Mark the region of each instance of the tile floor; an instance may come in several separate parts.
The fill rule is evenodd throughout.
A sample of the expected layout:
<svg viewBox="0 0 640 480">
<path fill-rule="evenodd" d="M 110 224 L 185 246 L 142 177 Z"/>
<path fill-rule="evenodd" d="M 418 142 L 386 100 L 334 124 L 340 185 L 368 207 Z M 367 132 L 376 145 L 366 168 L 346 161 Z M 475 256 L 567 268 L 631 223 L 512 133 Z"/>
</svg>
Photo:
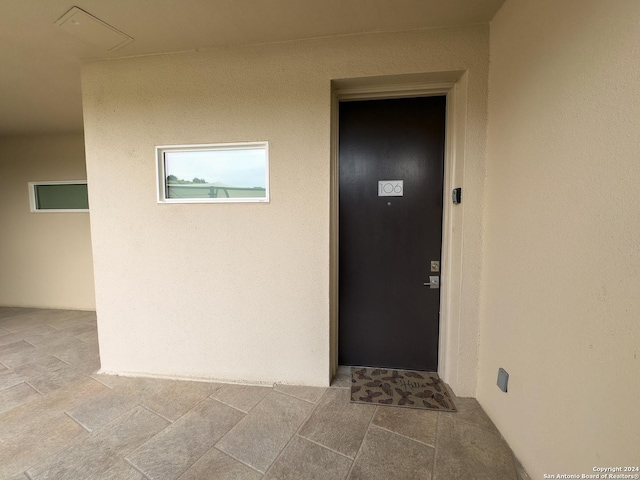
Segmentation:
<svg viewBox="0 0 640 480">
<path fill-rule="evenodd" d="M 237 480 L 427 479 L 432 480 L 481 479 L 493 480 L 526 478 L 507 445 L 475 399 L 457 399 L 458 413 L 446 413 L 349 403 L 349 377 L 339 374 L 331 388 L 279 385 L 265 387 L 96 375 L 99 365 L 95 312 L 87 312 L 0 307 L 0 479 L 40 479 L 187 480 L 204 479 Z"/>
</svg>

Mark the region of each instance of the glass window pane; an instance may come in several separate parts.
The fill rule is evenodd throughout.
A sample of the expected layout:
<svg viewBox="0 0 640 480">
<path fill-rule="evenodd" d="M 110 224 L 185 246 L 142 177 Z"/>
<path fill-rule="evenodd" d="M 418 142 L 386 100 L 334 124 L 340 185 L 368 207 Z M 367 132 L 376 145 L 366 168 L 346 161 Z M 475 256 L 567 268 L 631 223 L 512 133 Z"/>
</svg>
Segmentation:
<svg viewBox="0 0 640 480">
<path fill-rule="evenodd" d="M 266 147 L 252 147 L 250 148 L 237 148 L 184 151 L 164 151 L 165 199 L 206 199 L 259 201 L 267 198 L 267 158 Z"/>
<path fill-rule="evenodd" d="M 41 210 L 49 210 L 53 209 L 57 210 L 88 209 L 88 196 L 86 184 L 47 184 L 43 185 L 34 185 L 35 193 L 35 201 L 36 209 Z"/>
</svg>

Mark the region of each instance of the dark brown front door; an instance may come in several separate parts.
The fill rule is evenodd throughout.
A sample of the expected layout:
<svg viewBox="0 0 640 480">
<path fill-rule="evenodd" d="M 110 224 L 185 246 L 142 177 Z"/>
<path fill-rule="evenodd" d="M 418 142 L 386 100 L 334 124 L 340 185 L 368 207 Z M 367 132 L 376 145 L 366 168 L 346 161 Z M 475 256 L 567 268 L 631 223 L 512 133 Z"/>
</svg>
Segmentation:
<svg viewBox="0 0 640 480">
<path fill-rule="evenodd" d="M 428 286 L 430 276 L 439 276 L 440 272 L 432 272 L 431 261 L 441 261 L 446 96 L 428 97 L 340 102 L 339 111 L 339 364 L 344 365 L 357 365 L 437 371 L 438 353 L 439 305 L 440 290 Z"/>
</svg>

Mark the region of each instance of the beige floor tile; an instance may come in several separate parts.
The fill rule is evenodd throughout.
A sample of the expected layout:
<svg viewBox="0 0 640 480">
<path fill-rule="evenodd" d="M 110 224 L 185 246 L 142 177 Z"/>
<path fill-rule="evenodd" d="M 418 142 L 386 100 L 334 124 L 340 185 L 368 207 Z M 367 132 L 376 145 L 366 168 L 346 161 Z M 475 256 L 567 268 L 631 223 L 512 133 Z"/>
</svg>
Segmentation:
<svg viewBox="0 0 640 480">
<path fill-rule="evenodd" d="M 8 333 L 0 335 L 0 346 L 8 345 L 25 340 L 25 336 L 24 332 L 19 332 L 15 333 Z"/>
<path fill-rule="evenodd" d="M 273 389 L 270 387 L 243 385 L 229 384 L 223 384 L 211 397 L 222 402 L 245 413 L 249 411 L 269 394 Z"/>
<path fill-rule="evenodd" d="M 471 478 L 479 480 L 513 480 L 517 478 L 514 458 L 509 448 L 499 434 L 469 423 L 455 420 L 449 416 L 442 415 L 439 421 L 435 467 L 434 480 L 448 480 L 454 478 Z"/>
<path fill-rule="evenodd" d="M 85 429 L 91 432 L 98 429 L 131 410 L 141 402 L 142 398 L 137 392 L 114 390 L 105 390 L 99 395 L 87 402 L 72 409 L 67 410 L 67 414 Z"/>
<path fill-rule="evenodd" d="M 361 451 L 356 459 L 349 480 L 386 480 L 391 479 L 414 480 L 431 480 L 434 458 L 434 448 L 393 433 L 375 426 L 371 426 L 363 442 Z M 448 477 L 448 480 L 461 479 L 474 477 Z"/>
<path fill-rule="evenodd" d="M 79 326 L 87 322 L 82 318 L 75 317 L 77 318 L 70 318 L 65 320 L 61 319 L 49 322 L 46 324 L 57 330 L 63 330 L 65 329 Z"/>
<path fill-rule="evenodd" d="M 126 377 L 115 375 L 106 374 L 100 373 L 92 373 L 90 377 L 106 386 L 111 389 L 112 389 L 121 384 L 121 380 Z"/>
<path fill-rule="evenodd" d="M 47 425 L 52 421 L 62 420 L 66 423 L 70 422 L 74 427 L 78 427 L 78 432 L 85 431 L 63 413 L 66 409 L 73 408 L 90 400 L 106 388 L 91 379 L 87 379 L 68 387 L 63 388 L 15 408 L 0 415 L 0 438 L 27 438 L 32 434 L 38 440 L 43 423 Z"/>
<path fill-rule="evenodd" d="M 0 350 L 0 357 L 5 365 L 10 367 L 12 366 L 3 359 L 5 358 L 9 358 L 13 355 L 16 355 L 25 352 L 32 351 L 36 350 L 35 346 L 23 340 L 18 340 L 8 344 L 3 345 L 2 350 Z"/>
<path fill-rule="evenodd" d="M 426 410 L 402 408 L 385 406 L 379 406 L 373 419 L 373 424 L 432 446 L 435 446 L 438 412 Z"/>
<path fill-rule="evenodd" d="M 10 478 L 8 479 L 11 480 L 31 480 L 23 473 L 21 473 L 17 475 Z"/>
<path fill-rule="evenodd" d="M 33 307 L 31 308 L 24 308 L 24 310 L 29 315 L 40 318 L 41 321 L 49 317 L 54 315 L 59 312 L 69 312 L 69 310 L 54 309 L 40 308 Z"/>
<path fill-rule="evenodd" d="M 68 478 L 70 479 L 99 478 L 127 453 L 133 450 L 166 427 L 168 422 L 143 407 L 137 407 L 94 434 L 82 439 L 39 465 L 26 471 L 32 480 Z"/>
<path fill-rule="evenodd" d="M 315 406 L 307 402 L 273 391 L 267 397 L 248 413 L 246 417 L 216 444 L 216 447 L 224 452 L 261 472 L 265 472 L 283 449 L 291 437 L 298 429 Z"/>
<path fill-rule="evenodd" d="M 98 336 L 97 332 L 88 332 L 90 333 L 86 333 L 79 335 L 75 336 L 77 339 L 92 346 L 97 349 L 98 347 Z"/>
<path fill-rule="evenodd" d="M 0 319 L 4 318 L 7 314 L 11 315 L 15 315 L 20 313 L 22 311 L 29 310 L 33 310 L 33 308 L 15 307 L 6 306 L 2 306 L 1 308 L 0 306 Z"/>
<path fill-rule="evenodd" d="M 466 398 L 456 397 L 455 402 L 458 412 L 442 412 L 442 415 L 459 421 L 470 423 L 494 432 L 498 432 L 497 428 L 486 414 L 475 398 Z"/>
<path fill-rule="evenodd" d="M 100 368 L 99 355 L 95 347 L 79 340 L 73 337 L 69 337 L 69 340 L 74 342 L 74 345 L 64 348 L 57 347 L 48 351 L 53 355 L 65 362 L 71 365 L 91 365 L 92 369 L 96 370 Z"/>
<path fill-rule="evenodd" d="M 97 328 L 95 324 L 91 323 L 81 323 L 76 325 L 62 329 L 58 330 L 59 335 L 71 336 L 76 337 L 80 335 L 92 333 L 94 334 L 97 333 Z"/>
<path fill-rule="evenodd" d="M 275 388 L 278 391 L 295 397 L 304 400 L 314 403 L 317 403 L 324 394 L 327 388 L 317 387 L 299 386 L 278 384 Z"/>
<path fill-rule="evenodd" d="M 91 310 L 84 310 L 86 311 L 82 311 L 82 316 L 83 320 L 96 324 L 97 322 L 97 315 L 95 311 Z"/>
<path fill-rule="evenodd" d="M 49 326 L 46 327 L 51 330 L 50 331 L 38 333 L 32 333 L 32 329 L 26 332 L 19 332 L 25 341 L 37 347 L 51 347 L 60 346 L 64 348 L 66 345 L 70 343 L 69 337 L 61 334 L 56 330 Z"/>
<path fill-rule="evenodd" d="M 86 376 L 84 379 L 71 385 L 68 385 L 46 395 L 42 401 L 43 405 L 50 410 L 63 413 L 87 402 L 91 401 L 106 390 L 105 386 Z"/>
<path fill-rule="evenodd" d="M 23 336 L 25 341 L 43 350 L 52 355 L 65 355 L 77 349 L 87 351 L 87 342 L 84 342 L 72 335 L 65 333 L 68 329 L 63 330 L 53 330 L 52 332 L 39 334 L 27 335 Z M 98 350 L 97 345 L 89 345 L 93 353 L 97 354 Z"/>
<path fill-rule="evenodd" d="M 299 436 L 295 436 L 287 446 L 281 455 L 272 466 L 264 477 L 264 480 L 341 480 L 346 478 L 353 462 L 349 459 Z"/>
<path fill-rule="evenodd" d="M 167 419 L 174 421 L 183 415 L 221 388 L 221 384 L 187 381 L 173 381 L 158 393 L 143 400 L 143 405 Z"/>
<path fill-rule="evenodd" d="M 37 361 L 15 368 L 14 371 L 30 380 L 51 374 L 55 375 L 61 370 L 69 367 L 69 365 L 57 358 L 50 355 L 46 355 L 38 359 Z"/>
<path fill-rule="evenodd" d="M 76 311 L 59 311 L 62 313 L 49 315 L 50 319 L 45 323 L 58 330 L 59 330 L 80 325 L 84 323 L 94 323 L 93 315 L 88 312 Z"/>
<path fill-rule="evenodd" d="M 321 399 L 316 409 L 300 430 L 300 435 L 354 459 L 365 435 L 368 426 L 375 412 L 376 406 L 350 403 L 350 390 L 341 388 L 330 388 Z"/>
<path fill-rule="evenodd" d="M 16 317 L 15 316 L 20 314 L 20 313 L 17 308 L 18 307 L 0 307 L 0 323 L 4 323 L 5 322 L 7 318 L 12 317 Z"/>
<path fill-rule="evenodd" d="M 18 427 L 20 422 L 25 422 L 29 423 L 32 418 L 36 419 L 41 415 L 50 415 L 63 414 L 67 411 L 78 407 L 104 392 L 107 388 L 94 380 L 88 378 L 54 391 L 24 406 L 19 407 L 0 416 L 0 430 L 7 425 L 15 422 Z"/>
<path fill-rule="evenodd" d="M 47 354 L 45 353 L 23 340 L 20 340 L 3 346 L 0 350 L 0 360 L 6 367 L 13 368 L 35 361 Z"/>
<path fill-rule="evenodd" d="M 39 393 L 26 383 L 21 383 L 10 388 L 0 391 L 0 414 L 10 410 L 16 407 L 24 404 L 36 398 L 42 397 Z"/>
<path fill-rule="evenodd" d="M 41 393 L 45 394 L 84 379 L 88 373 L 85 369 L 71 366 L 60 360 L 52 356 L 47 355 L 40 358 L 34 362 L 15 368 L 15 372 L 27 378 L 30 384 Z M 86 364 L 81 367 L 87 367 Z"/>
<path fill-rule="evenodd" d="M 10 358 L 0 360 L 9 368 L 16 368 L 31 363 L 40 361 L 44 358 L 49 356 L 47 352 L 42 349 L 36 348 L 31 349 L 27 349 L 21 352 L 13 354 Z"/>
<path fill-rule="evenodd" d="M 62 450 L 79 437 L 89 436 L 77 423 L 64 414 L 64 410 L 85 402 L 107 388 L 88 378 L 69 387 L 62 388 L 43 397 L 36 398 L 0 415 L 0 437 L 2 444 L 0 451 L 0 478 L 6 478 L 25 470 Z"/>
<path fill-rule="evenodd" d="M 57 375 L 53 376 L 45 376 L 34 380 L 30 382 L 38 391 L 45 395 L 60 388 L 71 385 L 87 377 L 87 373 L 72 367 L 70 367 L 61 372 Z"/>
<path fill-rule="evenodd" d="M 5 423 L 5 417 L 26 406 L 23 405 L 6 413 L 0 419 L 0 437 L 3 443 L 0 452 L 0 478 L 6 478 L 24 471 L 35 464 L 61 451 L 80 436 L 85 438 L 89 436 L 83 429 L 69 418 L 61 414 L 53 415 L 39 415 L 17 425 L 12 422 Z"/>
<path fill-rule="evenodd" d="M 179 478 L 179 480 L 201 480 L 205 479 L 226 480 L 259 480 L 263 478 L 262 474 L 221 452 L 215 448 L 212 448 L 182 475 Z"/>
<path fill-rule="evenodd" d="M 35 335 L 39 335 L 51 333 L 57 331 L 53 328 L 45 324 L 38 324 L 31 327 L 23 333 L 26 336 Z"/>
<path fill-rule="evenodd" d="M 3 367 L 0 371 L 0 391 L 5 389 L 10 388 L 18 384 L 22 383 L 27 380 L 25 377 L 15 372 L 14 370 Z"/>
<path fill-rule="evenodd" d="M 183 416 L 134 452 L 127 456 L 127 460 L 145 475 L 155 480 L 174 479 L 184 472 L 215 444 L 219 439 L 241 420 L 244 414 L 213 399 L 208 399 Z"/>
<path fill-rule="evenodd" d="M 100 480 L 146 480 L 142 474 L 136 470 L 129 464 L 123 459 L 119 459 L 105 472 L 100 476 Z"/>
<path fill-rule="evenodd" d="M 4 320 L 2 323 L 3 328 L 13 333 L 22 332 L 26 331 L 34 327 L 43 323 L 41 318 L 34 316 L 34 314 L 24 314 L 10 317 L 8 320 Z"/>
<path fill-rule="evenodd" d="M 5 333 L 0 332 L 0 346 L 23 340 L 35 346 L 30 340 L 33 338 L 38 338 L 43 337 L 51 333 L 57 331 L 48 325 L 34 325 L 15 333 L 11 333 L 5 329 Z"/>
<path fill-rule="evenodd" d="M 126 391 L 137 394 L 143 397 L 149 397 L 159 393 L 172 384 L 173 380 L 142 377 L 131 377 L 115 375 L 93 374 L 89 376 L 110 388 L 120 391 Z"/>
</svg>

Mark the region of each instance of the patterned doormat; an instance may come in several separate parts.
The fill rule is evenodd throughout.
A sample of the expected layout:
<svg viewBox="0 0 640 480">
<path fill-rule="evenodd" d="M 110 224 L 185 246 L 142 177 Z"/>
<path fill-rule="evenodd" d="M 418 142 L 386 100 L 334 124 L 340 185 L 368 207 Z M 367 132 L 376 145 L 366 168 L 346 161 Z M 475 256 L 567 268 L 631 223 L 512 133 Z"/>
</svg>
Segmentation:
<svg viewBox="0 0 640 480">
<path fill-rule="evenodd" d="M 369 403 L 393 406 L 444 411 L 456 411 L 455 405 L 446 385 L 440 379 L 437 373 L 361 367 L 351 367 L 352 384 L 351 389 L 351 401 L 358 403 Z"/>
</svg>

